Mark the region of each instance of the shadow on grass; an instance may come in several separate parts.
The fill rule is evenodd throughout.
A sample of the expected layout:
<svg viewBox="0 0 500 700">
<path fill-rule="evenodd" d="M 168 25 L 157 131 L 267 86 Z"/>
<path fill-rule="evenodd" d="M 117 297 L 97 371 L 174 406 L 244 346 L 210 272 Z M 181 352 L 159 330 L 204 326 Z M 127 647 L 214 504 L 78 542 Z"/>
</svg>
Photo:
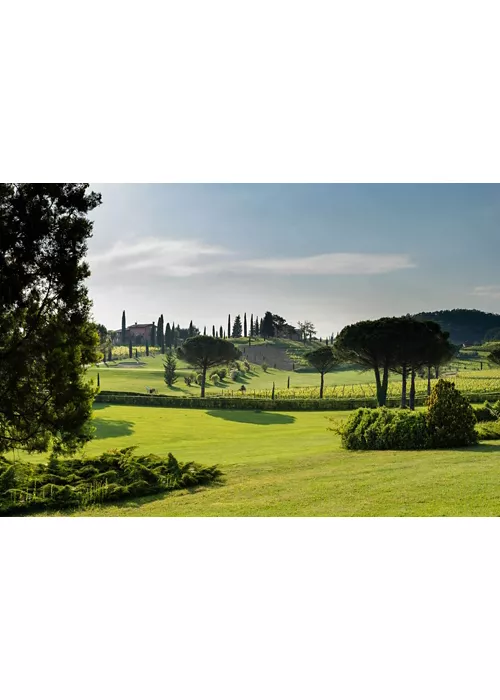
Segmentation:
<svg viewBox="0 0 500 700">
<path fill-rule="evenodd" d="M 230 421 L 250 424 L 267 425 L 291 424 L 295 422 L 295 417 L 272 412 L 266 412 L 246 410 L 211 410 L 206 413 L 212 417 L 221 418 Z"/>
<path fill-rule="evenodd" d="M 96 429 L 94 436 L 94 439 L 103 439 L 126 436 L 133 434 L 133 422 L 124 420 L 113 420 L 97 418 L 93 418 L 93 424 Z"/>
<path fill-rule="evenodd" d="M 484 443 L 483 442 L 474 446 L 458 448 L 452 448 L 451 447 L 452 451 L 475 452 L 481 452 L 485 453 L 500 452 L 500 444 L 496 444 Z"/>
<path fill-rule="evenodd" d="M 187 389 L 186 389 L 181 386 L 178 386 L 174 385 L 166 388 L 168 389 L 166 390 L 171 391 L 183 393 L 188 393 Z"/>
</svg>

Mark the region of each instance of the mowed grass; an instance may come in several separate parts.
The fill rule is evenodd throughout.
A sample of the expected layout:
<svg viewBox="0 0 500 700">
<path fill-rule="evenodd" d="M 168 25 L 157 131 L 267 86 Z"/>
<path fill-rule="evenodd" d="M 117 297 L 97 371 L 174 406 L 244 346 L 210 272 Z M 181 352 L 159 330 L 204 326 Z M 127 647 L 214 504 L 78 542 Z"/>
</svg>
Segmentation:
<svg viewBox="0 0 500 700">
<path fill-rule="evenodd" d="M 471 449 L 416 452 L 377 452 L 355 453 L 341 450 L 339 437 L 328 430 L 330 416 L 336 421 L 346 418 L 346 412 L 291 413 L 239 411 L 191 410 L 122 406 L 98 404 L 95 411 L 96 437 L 84 450 L 87 455 L 98 454 L 109 449 L 137 445 L 140 453 L 174 454 L 180 460 L 194 460 L 207 464 L 219 464 L 225 475 L 221 485 L 177 492 L 161 497 L 151 497 L 80 511 L 76 515 L 111 516 L 500 516 L 500 441 L 480 445 Z"/>
<path fill-rule="evenodd" d="M 139 359 L 145 364 L 129 367 L 117 367 L 118 363 L 88 368 L 87 375 L 96 382 L 98 372 L 101 390 L 145 392 L 147 387 L 154 388 L 160 393 L 179 396 L 200 395 L 199 385 L 186 386 L 183 378 L 194 371 L 182 363 L 178 363 L 178 381 L 172 389 L 168 388 L 163 379 L 163 358 L 158 356 Z M 227 378 L 223 383 L 216 386 L 209 381 L 206 388 L 208 394 L 219 394 L 223 391 L 238 391 L 243 383 L 249 392 L 266 390 L 271 391 L 274 381 L 276 389 L 286 389 L 289 377 L 291 390 L 307 387 L 319 388 L 320 379 L 318 372 L 287 372 L 270 367 L 265 373 L 259 365 L 252 365 L 252 371 L 247 373 L 238 381 L 234 382 Z M 360 384 L 374 383 L 373 372 L 362 372 L 354 370 L 340 370 L 328 374 L 325 379 L 325 386 Z"/>
</svg>

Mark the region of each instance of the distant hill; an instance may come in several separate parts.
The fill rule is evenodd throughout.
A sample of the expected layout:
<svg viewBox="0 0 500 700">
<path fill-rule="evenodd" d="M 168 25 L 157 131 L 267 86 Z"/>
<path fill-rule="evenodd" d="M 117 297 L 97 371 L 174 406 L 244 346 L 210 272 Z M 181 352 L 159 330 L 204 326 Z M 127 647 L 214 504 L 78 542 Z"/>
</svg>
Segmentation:
<svg viewBox="0 0 500 700">
<path fill-rule="evenodd" d="M 455 309 L 429 312 L 422 312 L 413 316 L 419 320 L 431 320 L 439 323 L 442 329 L 449 332 L 451 341 L 456 344 L 476 345 L 482 343 L 486 336 L 491 337 L 496 335 L 495 330 L 500 334 L 500 314 L 489 313 L 473 309 Z"/>
</svg>

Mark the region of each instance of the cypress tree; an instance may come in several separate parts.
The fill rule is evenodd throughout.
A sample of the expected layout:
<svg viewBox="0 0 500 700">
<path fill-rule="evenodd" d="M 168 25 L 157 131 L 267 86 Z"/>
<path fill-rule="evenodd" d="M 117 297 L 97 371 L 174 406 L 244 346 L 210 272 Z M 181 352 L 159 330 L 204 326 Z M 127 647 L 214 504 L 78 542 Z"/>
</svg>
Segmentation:
<svg viewBox="0 0 500 700">
<path fill-rule="evenodd" d="M 250 336 L 253 336 L 254 334 L 254 329 L 253 314 L 251 314 L 250 325 Z"/>
<path fill-rule="evenodd" d="M 272 393 L 272 401 L 274 401 L 275 397 L 275 382 L 273 382 Z"/>
<path fill-rule="evenodd" d="M 171 332 L 170 323 L 167 323 L 164 334 L 164 346 L 171 347 Z"/>
<path fill-rule="evenodd" d="M 222 338 L 223 338 L 223 328 L 221 324 L 219 332 L 219 337 Z"/>
<path fill-rule="evenodd" d="M 244 314 L 243 334 L 244 338 L 248 337 L 247 328 L 247 322 L 246 311 Z"/>
<path fill-rule="evenodd" d="M 254 328 L 254 332 L 255 336 L 258 336 L 260 331 L 258 317 L 256 317 L 255 322 Z"/>
<path fill-rule="evenodd" d="M 130 337 L 129 342 L 129 357 L 131 360 L 132 356 L 132 340 Z"/>
<path fill-rule="evenodd" d="M 149 345 L 147 339 L 146 342 L 145 346 L 146 352 L 146 356 L 149 357 Z"/>
<path fill-rule="evenodd" d="M 151 347 L 154 347 L 156 344 L 156 335 L 157 335 L 156 331 L 156 327 L 154 321 L 151 329 L 151 333 L 150 342 Z"/>
<path fill-rule="evenodd" d="M 206 336 L 206 326 L 204 326 L 204 328 L 203 335 Z"/>
<path fill-rule="evenodd" d="M 237 315 L 234 322 L 232 332 L 232 337 L 235 338 L 240 338 L 242 335 L 242 328 L 241 319 L 240 315 Z"/>
<path fill-rule="evenodd" d="M 216 334 L 215 327 L 213 324 L 212 329 L 212 336 L 215 337 L 216 337 Z"/>
<path fill-rule="evenodd" d="M 122 316 L 122 322 L 121 339 L 122 345 L 125 345 L 126 341 L 126 318 L 125 311 L 123 311 Z"/>
<path fill-rule="evenodd" d="M 192 337 L 193 335 L 193 323 L 191 319 L 189 326 L 188 335 L 188 337 Z"/>
<path fill-rule="evenodd" d="M 227 333 L 227 337 L 231 337 L 231 317 L 232 316 L 228 315 L 228 320 Z"/>
<path fill-rule="evenodd" d="M 163 314 L 158 318 L 157 331 L 157 336 L 156 340 L 157 344 L 161 349 L 161 352 L 164 353 L 164 325 Z"/>
</svg>

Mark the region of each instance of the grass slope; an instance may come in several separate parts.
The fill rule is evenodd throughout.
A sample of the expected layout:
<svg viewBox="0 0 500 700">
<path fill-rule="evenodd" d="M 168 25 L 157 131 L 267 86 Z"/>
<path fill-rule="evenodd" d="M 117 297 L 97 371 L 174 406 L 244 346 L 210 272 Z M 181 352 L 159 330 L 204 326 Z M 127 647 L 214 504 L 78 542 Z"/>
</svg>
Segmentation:
<svg viewBox="0 0 500 700">
<path fill-rule="evenodd" d="M 341 450 L 338 437 L 327 430 L 329 417 L 333 415 L 336 420 L 344 418 L 347 413 L 258 413 L 246 411 L 212 411 L 112 406 L 101 404 L 95 412 L 96 438 L 85 450 L 86 455 L 98 454 L 107 449 L 136 444 L 139 452 L 152 452 L 163 455 L 171 451 L 180 460 L 195 460 L 207 465 L 219 464 L 225 474 L 225 483 L 220 486 L 178 492 L 159 498 L 143 498 L 117 505 L 80 511 L 76 515 L 117 516 L 419 516 L 500 516 L 500 471 L 498 467 L 500 441 L 465 450 L 451 450 L 420 452 L 380 452 L 354 453 Z"/>
</svg>

